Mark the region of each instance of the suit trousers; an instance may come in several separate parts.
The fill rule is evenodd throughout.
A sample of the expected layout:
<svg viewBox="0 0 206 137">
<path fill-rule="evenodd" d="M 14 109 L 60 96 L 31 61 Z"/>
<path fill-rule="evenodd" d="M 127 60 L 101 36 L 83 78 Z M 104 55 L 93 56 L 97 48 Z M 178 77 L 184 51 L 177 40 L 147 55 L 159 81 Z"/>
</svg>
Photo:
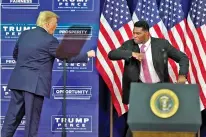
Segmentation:
<svg viewBox="0 0 206 137">
<path fill-rule="evenodd" d="M 128 112 L 123 115 L 126 122 L 124 132 L 124 136 L 122 137 L 134 137 L 132 135 L 132 131 L 131 131 L 127 122 L 128 114 Z"/>
<path fill-rule="evenodd" d="M 1 133 L 1 137 L 13 137 L 14 134 L 22 119 L 24 115 L 26 116 L 25 135 L 25 137 L 37 137 L 38 130 L 41 113 L 44 97 L 42 96 L 36 95 L 32 93 L 20 90 L 11 90 L 11 98 L 9 106 L 5 118 L 2 129 Z"/>
</svg>

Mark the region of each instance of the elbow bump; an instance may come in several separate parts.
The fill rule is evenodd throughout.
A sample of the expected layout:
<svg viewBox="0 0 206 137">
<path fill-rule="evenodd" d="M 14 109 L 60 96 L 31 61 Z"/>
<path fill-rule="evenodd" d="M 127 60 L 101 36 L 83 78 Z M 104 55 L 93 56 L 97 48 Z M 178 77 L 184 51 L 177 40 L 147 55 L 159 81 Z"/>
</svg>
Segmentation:
<svg viewBox="0 0 206 137">
<path fill-rule="evenodd" d="M 111 59 L 112 57 L 111 53 L 112 55 L 112 51 L 111 50 L 108 54 L 108 58 Z"/>
</svg>

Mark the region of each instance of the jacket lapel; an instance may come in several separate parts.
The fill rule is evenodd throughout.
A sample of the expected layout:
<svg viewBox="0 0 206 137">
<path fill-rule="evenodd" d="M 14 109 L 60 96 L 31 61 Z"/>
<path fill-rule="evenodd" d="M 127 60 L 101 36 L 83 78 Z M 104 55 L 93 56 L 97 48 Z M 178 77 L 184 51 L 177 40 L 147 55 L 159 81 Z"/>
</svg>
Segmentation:
<svg viewBox="0 0 206 137">
<path fill-rule="evenodd" d="M 140 52 L 140 49 L 138 44 L 137 44 L 133 41 L 132 51 L 135 52 Z"/>
</svg>

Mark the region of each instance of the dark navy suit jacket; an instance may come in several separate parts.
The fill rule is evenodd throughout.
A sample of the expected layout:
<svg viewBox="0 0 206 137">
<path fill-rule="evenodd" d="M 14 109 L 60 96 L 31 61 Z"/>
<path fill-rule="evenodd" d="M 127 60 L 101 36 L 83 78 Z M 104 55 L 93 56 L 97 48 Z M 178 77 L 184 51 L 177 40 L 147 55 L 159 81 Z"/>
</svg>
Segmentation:
<svg viewBox="0 0 206 137">
<path fill-rule="evenodd" d="M 23 31 L 19 38 L 15 46 L 13 54 L 13 58 L 17 61 L 14 69 L 12 73 L 8 84 L 8 88 L 11 89 L 21 90 L 33 93 L 39 95 L 44 96 L 49 98 L 50 96 L 51 85 L 52 75 L 52 71 L 53 65 L 55 58 L 58 58 L 56 54 L 56 49 L 58 48 L 59 44 L 58 40 L 52 35 L 51 35 L 44 29 L 40 27 L 37 27 L 37 28 L 30 30 Z M 67 62 L 87 62 L 88 58 L 87 54 L 83 54 L 79 54 L 78 56 L 70 58 Z"/>
</svg>

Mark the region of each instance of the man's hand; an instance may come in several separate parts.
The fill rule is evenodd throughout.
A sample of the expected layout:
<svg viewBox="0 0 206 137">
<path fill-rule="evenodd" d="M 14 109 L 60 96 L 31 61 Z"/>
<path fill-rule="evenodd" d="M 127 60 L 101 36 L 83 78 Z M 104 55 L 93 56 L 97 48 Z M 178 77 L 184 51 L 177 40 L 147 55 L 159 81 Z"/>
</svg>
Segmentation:
<svg viewBox="0 0 206 137">
<path fill-rule="evenodd" d="M 87 52 L 88 57 L 95 57 L 95 51 L 93 50 L 91 50 Z"/>
<path fill-rule="evenodd" d="M 187 80 L 185 76 L 184 75 L 180 75 L 179 74 L 177 83 L 184 84 L 185 84 Z"/>
<path fill-rule="evenodd" d="M 132 57 L 136 58 L 137 60 L 142 61 L 143 57 L 144 59 L 144 54 L 142 53 L 132 52 Z"/>
</svg>

